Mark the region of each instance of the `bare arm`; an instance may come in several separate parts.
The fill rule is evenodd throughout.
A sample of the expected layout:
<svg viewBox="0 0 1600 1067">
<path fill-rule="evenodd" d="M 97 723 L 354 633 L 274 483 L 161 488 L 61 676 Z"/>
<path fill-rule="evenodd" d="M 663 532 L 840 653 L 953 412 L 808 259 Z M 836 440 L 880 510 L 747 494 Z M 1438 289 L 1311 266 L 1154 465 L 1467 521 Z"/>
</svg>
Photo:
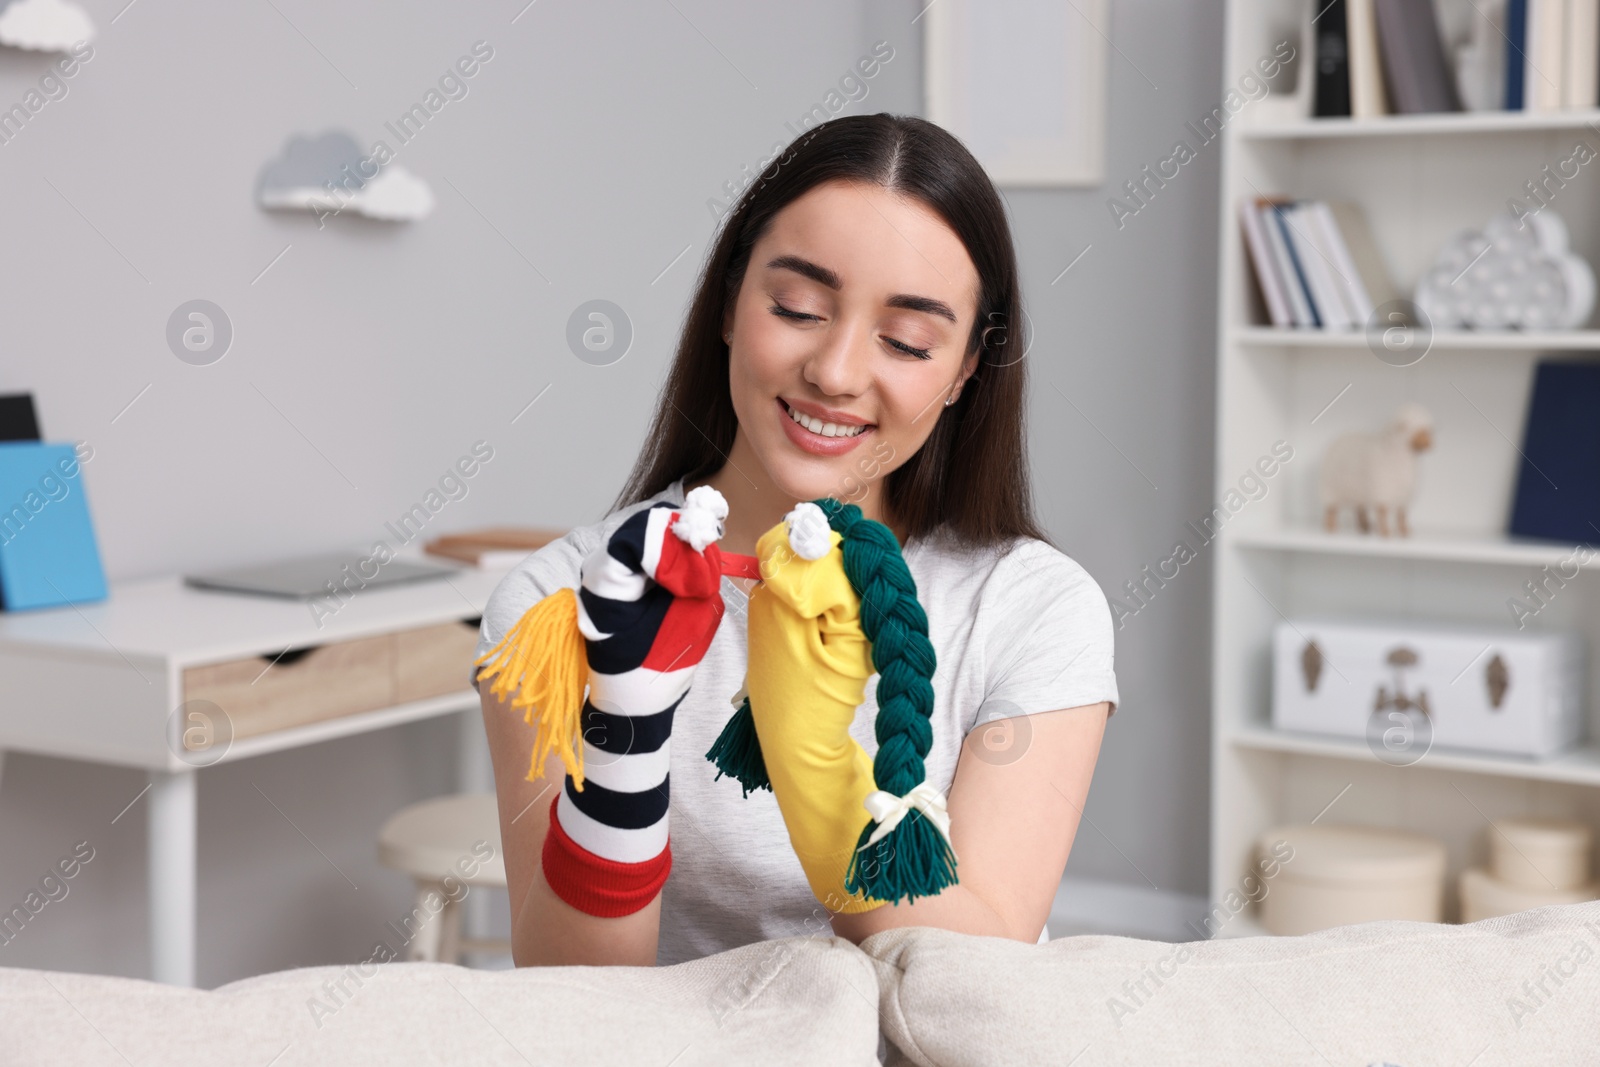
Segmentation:
<svg viewBox="0 0 1600 1067">
<path fill-rule="evenodd" d="M 1030 733 L 1027 749 L 1011 763 L 994 763 L 979 755 L 983 731 L 1009 729 L 1003 722 L 988 723 L 967 736 L 947 800 L 959 882 L 935 896 L 852 914 L 835 914 L 831 923 L 836 934 L 856 943 L 881 930 L 906 926 L 926 926 L 1033 942 L 1044 927 L 1066 864 L 1093 773 L 1110 707 L 1105 702 L 1027 716 Z"/>
<path fill-rule="evenodd" d="M 602 918 L 574 909 L 554 893 L 544 878 L 541 855 L 549 824 L 549 809 L 567 774 L 559 757 L 552 755 L 545 764 L 543 776 L 533 781 L 526 780 L 536 730 L 491 693 L 482 692 L 481 703 L 493 766 L 512 921 L 513 960 L 517 966 L 580 964 L 654 966 L 656 958 L 660 916 L 660 895 L 639 911 L 623 917 Z"/>
</svg>

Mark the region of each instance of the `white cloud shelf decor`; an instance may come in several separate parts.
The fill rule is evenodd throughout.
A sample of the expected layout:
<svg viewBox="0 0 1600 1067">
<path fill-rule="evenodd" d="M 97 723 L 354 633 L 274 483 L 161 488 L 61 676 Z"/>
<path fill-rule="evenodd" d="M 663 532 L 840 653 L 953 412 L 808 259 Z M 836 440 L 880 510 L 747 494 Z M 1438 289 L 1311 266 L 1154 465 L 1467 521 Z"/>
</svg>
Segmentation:
<svg viewBox="0 0 1600 1067">
<path fill-rule="evenodd" d="M 1583 327 L 1593 311 L 1596 294 L 1595 274 L 1588 263 L 1571 251 L 1566 223 L 1551 209 L 1515 214 L 1509 211 L 1495 215 L 1481 228 L 1461 230 L 1448 239 L 1416 286 L 1415 304 L 1427 315 L 1434 329 L 1507 330 L 1569 330 Z"/>
<path fill-rule="evenodd" d="M 85 10 L 80 6 L 67 0 L 0 0 L 0 45 L 35 51 L 64 52 L 79 42 L 91 40 L 95 33 L 94 24 Z"/>
<path fill-rule="evenodd" d="M 435 206 L 434 194 L 426 181 L 390 160 L 392 154 L 380 144 L 373 154 L 363 156 L 351 134 L 333 130 L 313 138 L 296 135 L 289 140 L 281 153 L 262 168 L 257 182 L 257 201 L 264 210 L 310 211 L 316 215 L 320 229 L 326 219 L 347 210 L 364 217 L 390 221 L 411 221 L 425 218 Z"/>
</svg>

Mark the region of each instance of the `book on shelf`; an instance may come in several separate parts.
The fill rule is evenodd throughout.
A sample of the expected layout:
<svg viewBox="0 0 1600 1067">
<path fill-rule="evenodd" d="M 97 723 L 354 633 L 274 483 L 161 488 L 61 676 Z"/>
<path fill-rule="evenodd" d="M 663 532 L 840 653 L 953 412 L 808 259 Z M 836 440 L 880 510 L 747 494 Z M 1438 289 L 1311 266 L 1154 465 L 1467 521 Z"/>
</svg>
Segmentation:
<svg viewBox="0 0 1600 1067">
<path fill-rule="evenodd" d="M 1269 200 L 1262 199 L 1251 202 L 1266 235 L 1267 246 L 1271 249 L 1270 265 L 1258 265 L 1258 270 L 1274 270 L 1288 302 L 1290 325 L 1309 329 L 1317 324 L 1308 293 L 1292 258 L 1278 214 L 1277 204 Z"/>
<path fill-rule="evenodd" d="M 1509 530 L 1510 535 L 1548 539 L 1568 545 L 1600 545 L 1600 429 L 1594 413 L 1600 409 L 1600 361 L 1543 360 L 1536 365 L 1527 413 Z"/>
<path fill-rule="evenodd" d="M 1505 17 L 1504 108 L 1537 112 L 1594 107 L 1600 102 L 1600 0 L 1506 0 Z"/>
<path fill-rule="evenodd" d="M 1346 17 L 1347 0 L 1328 0 L 1314 21 L 1315 57 L 1314 114 L 1319 118 L 1351 115 L 1351 85 Z"/>
<path fill-rule="evenodd" d="M 1314 201 L 1298 201 L 1282 207 L 1280 215 L 1286 228 L 1286 238 L 1291 245 L 1315 307 L 1320 326 L 1326 329 L 1340 331 L 1349 330 L 1356 324 L 1336 281 L 1331 251 L 1313 207 Z"/>
<path fill-rule="evenodd" d="M 1378 45 L 1375 18 L 1375 0 L 1346 0 L 1346 12 L 1350 113 L 1354 118 L 1372 118 L 1386 114 L 1389 110 Z"/>
<path fill-rule="evenodd" d="M 1563 59 L 1563 88 L 1562 107 L 1567 108 L 1593 108 L 1600 104 L 1600 0 L 1567 0 L 1567 12 Z"/>
<path fill-rule="evenodd" d="M 1378 307 L 1400 298 L 1403 294 L 1390 275 L 1364 212 L 1358 204 L 1348 201 L 1328 201 L 1323 203 L 1331 217 L 1331 224 L 1336 240 L 1335 245 L 1347 264 L 1352 287 L 1359 286 L 1358 319 L 1367 323 Z"/>
<path fill-rule="evenodd" d="M 1272 236 L 1274 252 L 1283 268 L 1286 283 L 1290 291 L 1296 325 L 1302 327 L 1320 327 L 1322 323 L 1302 264 L 1295 246 L 1291 238 L 1282 203 L 1268 201 L 1262 207 L 1263 218 Z"/>
<path fill-rule="evenodd" d="M 1281 267 L 1267 235 L 1267 227 L 1256 199 L 1252 197 L 1241 198 L 1239 209 L 1247 252 L 1252 265 L 1252 274 L 1255 279 L 1271 324 L 1276 327 L 1285 328 L 1296 325 Z"/>
<path fill-rule="evenodd" d="M 1364 327 L 1370 320 L 1375 308 L 1366 286 L 1357 269 L 1350 249 L 1346 246 L 1330 204 L 1326 201 L 1310 201 L 1305 207 L 1313 230 L 1328 256 L 1328 273 L 1351 321 L 1352 328 Z"/>
<path fill-rule="evenodd" d="M 1350 116 L 1361 120 L 1381 115 L 1494 110 L 1556 111 L 1600 107 L 1600 0 L 1474 0 L 1446 38 L 1436 11 L 1436 0 L 1310 0 L 1317 12 L 1312 22 L 1312 111 L 1315 117 Z"/>
<path fill-rule="evenodd" d="M 1506 38 L 1504 86 L 1505 109 L 1510 110 L 1522 110 L 1524 106 L 1523 91 L 1526 73 L 1526 57 L 1524 49 L 1527 31 L 1528 0 L 1507 0 L 1505 34 Z"/>
<path fill-rule="evenodd" d="M 494 527 L 437 537 L 423 545 L 426 553 L 456 560 L 483 569 L 505 569 L 514 566 L 536 550 L 565 535 L 563 531 L 543 528 L 515 527 Z"/>
<path fill-rule="evenodd" d="M 1390 104 L 1397 113 L 1405 114 L 1461 111 L 1453 65 L 1447 60 L 1432 0 L 1375 0 L 1375 22 Z"/>
<path fill-rule="evenodd" d="M 1555 111 L 1562 107 L 1564 73 L 1566 0 L 1528 0 L 1525 38 L 1521 46 L 1525 56 L 1523 100 L 1526 111 Z"/>
<path fill-rule="evenodd" d="M 1446 51 L 1452 56 L 1458 92 L 1464 111 L 1498 111 L 1506 108 L 1507 21 L 1507 0 L 1471 0 L 1475 6 L 1463 9 L 1468 21 L 1464 37 L 1448 41 Z"/>
<path fill-rule="evenodd" d="M 1282 328 L 1363 329 L 1379 307 L 1398 296 L 1360 206 L 1346 201 L 1296 200 L 1245 197 L 1239 205 L 1247 252 L 1271 325 Z"/>
</svg>

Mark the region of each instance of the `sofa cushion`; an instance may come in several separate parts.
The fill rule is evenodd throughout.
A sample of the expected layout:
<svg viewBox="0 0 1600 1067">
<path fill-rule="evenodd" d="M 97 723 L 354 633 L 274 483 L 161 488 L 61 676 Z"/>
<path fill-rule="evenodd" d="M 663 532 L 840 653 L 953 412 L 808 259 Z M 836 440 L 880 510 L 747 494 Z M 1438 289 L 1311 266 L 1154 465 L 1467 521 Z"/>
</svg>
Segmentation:
<svg viewBox="0 0 1600 1067">
<path fill-rule="evenodd" d="M 1105 1064 L 1364 1065 L 1591 1063 L 1600 1055 L 1600 906 L 1599 902 L 1545 908 L 1464 926 L 1406 922 L 1374 922 L 1297 937 L 1257 937 L 1176 944 L 1103 936 L 1073 937 L 1038 945 L 927 928 L 894 929 L 871 936 L 860 947 L 878 962 L 882 1026 L 899 1053 L 890 1062 L 942 1067 L 983 1064 Z"/>
<path fill-rule="evenodd" d="M 0 970 L 0 1062 L 23 1064 L 251 1064 L 264 1065 L 409 1063 L 659 1065 L 726 1063 L 878 1064 L 877 989 L 872 962 L 844 939 L 799 937 L 754 944 L 670 967 L 559 967 L 480 972 L 446 964 L 397 962 L 305 968 L 268 974 L 205 991 L 170 987 L 142 980 L 6 968 Z"/>
</svg>

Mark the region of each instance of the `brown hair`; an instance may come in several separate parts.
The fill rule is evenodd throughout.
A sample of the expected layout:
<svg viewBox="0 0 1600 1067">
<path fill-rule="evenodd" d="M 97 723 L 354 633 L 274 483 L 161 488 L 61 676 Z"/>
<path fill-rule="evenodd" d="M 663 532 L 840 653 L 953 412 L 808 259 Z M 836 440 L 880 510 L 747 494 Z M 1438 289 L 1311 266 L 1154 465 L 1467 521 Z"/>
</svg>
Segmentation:
<svg viewBox="0 0 1600 1067">
<path fill-rule="evenodd" d="M 733 446 L 737 422 L 729 385 L 729 348 L 721 337 L 727 308 L 736 300 L 753 248 L 781 209 L 820 183 L 838 180 L 866 182 L 918 200 L 941 217 L 963 242 L 981 280 L 977 314 L 966 352 L 981 350 L 979 365 L 951 406 L 941 409 L 933 431 L 918 452 L 884 478 L 884 507 L 911 540 L 943 528 L 966 546 L 991 546 L 1021 535 L 1050 542 L 1034 518 L 1025 441 L 1024 410 L 1026 363 L 1022 357 L 1021 302 L 1015 252 L 1002 202 L 985 172 L 960 141 L 939 126 L 917 117 L 880 114 L 830 119 L 801 136 L 743 194 L 727 218 L 705 265 L 643 449 L 613 510 L 651 498 L 682 477 L 686 483 L 714 475 Z"/>
</svg>

